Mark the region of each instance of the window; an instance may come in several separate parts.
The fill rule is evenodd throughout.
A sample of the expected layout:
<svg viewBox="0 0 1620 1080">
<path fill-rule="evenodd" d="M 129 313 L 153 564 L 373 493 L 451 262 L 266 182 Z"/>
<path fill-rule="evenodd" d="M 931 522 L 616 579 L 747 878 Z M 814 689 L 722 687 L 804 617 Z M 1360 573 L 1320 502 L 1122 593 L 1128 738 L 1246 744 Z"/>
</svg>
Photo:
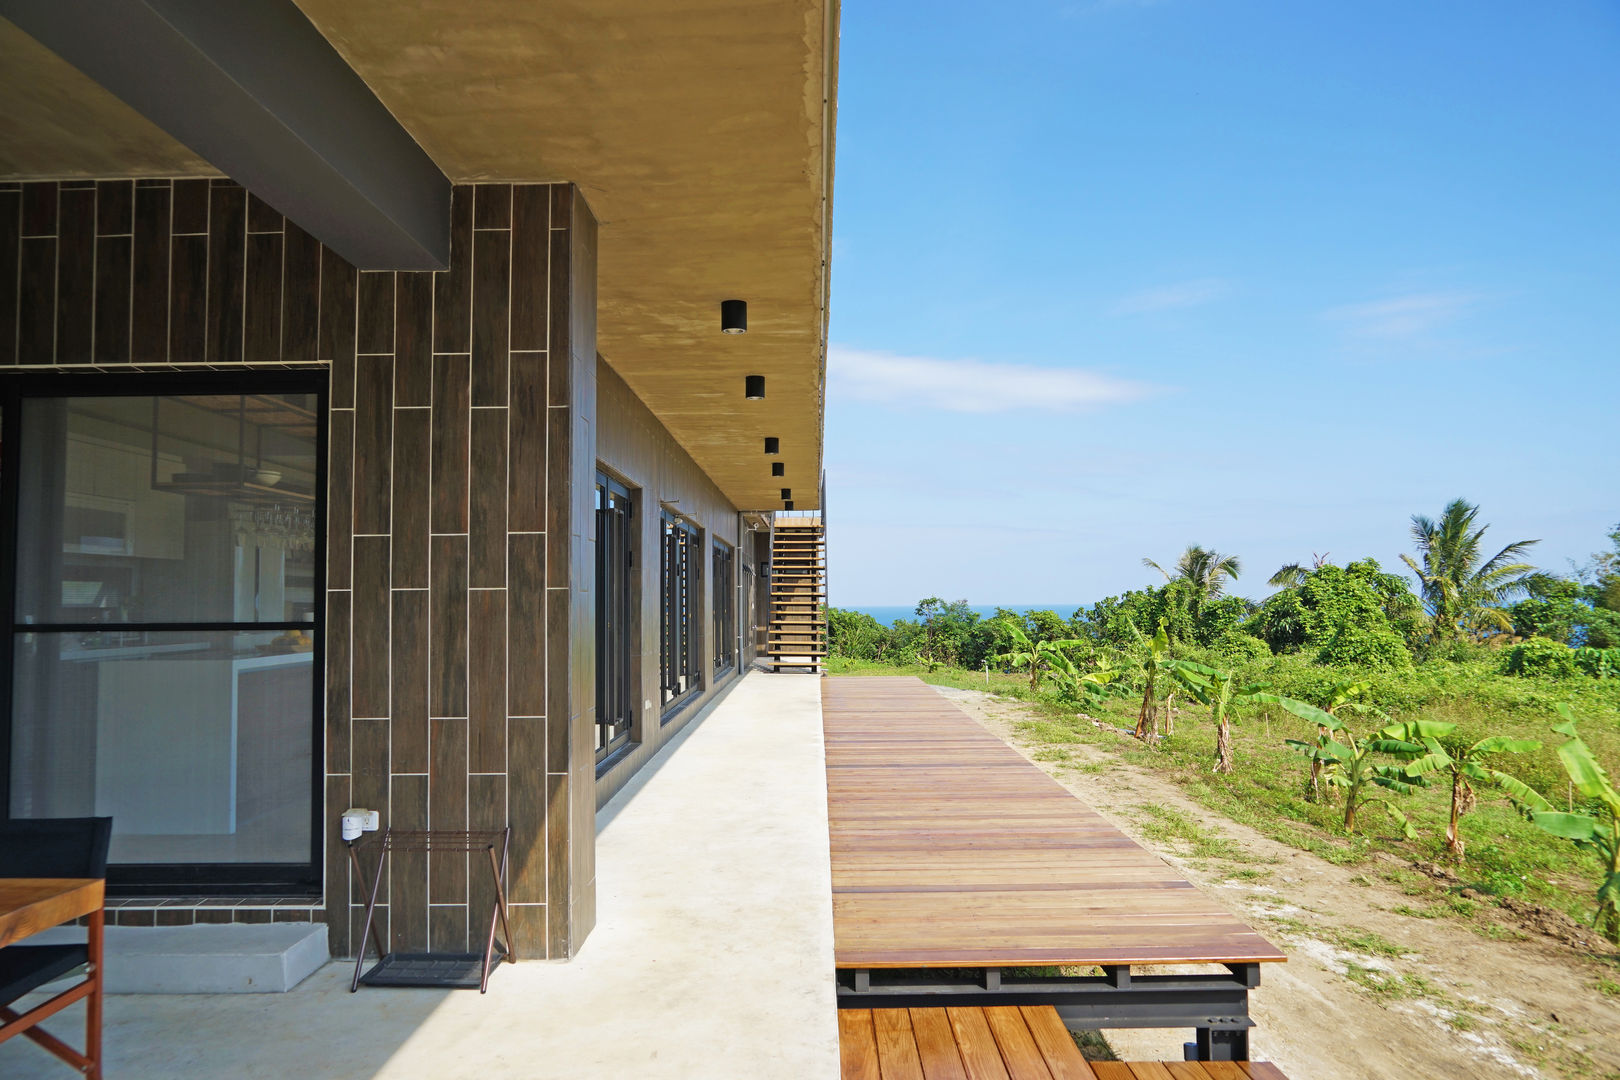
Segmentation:
<svg viewBox="0 0 1620 1080">
<path fill-rule="evenodd" d="M 631 630 L 633 607 L 634 575 L 632 566 L 633 506 L 629 490 L 622 484 L 600 473 L 596 480 L 596 706 L 597 728 L 595 752 L 599 765 L 630 744 L 635 705 L 632 696 L 631 670 L 633 657 Z"/>
<path fill-rule="evenodd" d="M 695 526 L 665 511 L 662 521 L 662 553 L 661 700 L 666 709 L 702 686 L 701 632 L 702 550 L 699 532 Z"/>
<path fill-rule="evenodd" d="M 717 676 L 736 664 L 736 643 L 734 549 L 723 541 L 715 540 L 713 549 L 712 601 L 714 645 L 713 667 Z"/>
<path fill-rule="evenodd" d="M 117 384 L 145 394 L 109 392 L 105 378 L 46 383 L 10 398 L 5 419 L 5 468 L 15 525 L 7 566 L 12 577 L 9 664 L 9 764 L 5 805 L 12 818 L 112 815 L 111 881 L 132 891 L 229 886 L 237 892 L 319 886 L 319 739 L 321 579 L 322 403 L 311 379 L 257 374 L 181 382 L 150 375 Z M 154 383 L 173 392 L 151 396 Z M 71 391 L 93 385 L 94 396 Z"/>
</svg>

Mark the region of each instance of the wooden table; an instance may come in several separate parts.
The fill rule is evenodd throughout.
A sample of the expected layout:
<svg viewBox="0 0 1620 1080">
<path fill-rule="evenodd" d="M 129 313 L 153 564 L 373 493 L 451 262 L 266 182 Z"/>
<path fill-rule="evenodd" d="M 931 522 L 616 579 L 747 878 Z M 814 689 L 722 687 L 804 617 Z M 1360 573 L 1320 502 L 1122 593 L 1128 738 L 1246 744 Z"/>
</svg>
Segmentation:
<svg viewBox="0 0 1620 1080">
<path fill-rule="evenodd" d="M 1234 1044 L 1212 1053 L 1246 1053 L 1247 990 L 1258 984 L 1258 964 L 1285 960 L 1283 953 L 934 690 L 915 678 L 834 677 L 823 681 L 823 698 L 836 965 L 841 971 L 841 1005 L 854 1008 L 1056 1003 L 1066 1019 L 1105 1021 L 1091 1026 L 1193 1026 L 1203 1046 L 1216 1031 Z M 1004 978 L 1003 967 L 1102 966 L 1103 978 Z M 1223 964 L 1226 974 L 1185 976 L 1132 975 L 1131 965 Z"/>
<path fill-rule="evenodd" d="M 104 880 L 75 878 L 0 878 L 0 948 L 43 930 L 88 916 L 88 967 L 86 979 L 22 1015 L 0 1006 L 0 1042 L 22 1033 L 94 1080 L 100 1079 L 102 1011 L 103 1002 Z M 35 1026 L 75 1002 L 87 998 L 86 1048 L 83 1054 Z"/>
</svg>

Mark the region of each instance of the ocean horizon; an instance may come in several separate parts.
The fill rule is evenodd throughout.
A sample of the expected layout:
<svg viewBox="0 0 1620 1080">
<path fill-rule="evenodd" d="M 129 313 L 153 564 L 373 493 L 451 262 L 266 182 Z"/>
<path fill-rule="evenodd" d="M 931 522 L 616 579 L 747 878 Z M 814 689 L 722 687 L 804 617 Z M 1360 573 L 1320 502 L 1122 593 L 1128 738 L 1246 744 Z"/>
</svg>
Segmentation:
<svg viewBox="0 0 1620 1080">
<path fill-rule="evenodd" d="M 1050 610 L 1065 618 L 1069 618 L 1075 611 L 1089 605 L 1071 603 L 1059 604 L 1036 604 L 968 605 L 984 619 L 994 615 L 999 607 L 1023 614 L 1031 611 Z M 893 625 L 897 619 L 915 619 L 916 604 L 910 605 L 850 605 L 841 609 L 868 614 L 884 625 Z"/>
</svg>

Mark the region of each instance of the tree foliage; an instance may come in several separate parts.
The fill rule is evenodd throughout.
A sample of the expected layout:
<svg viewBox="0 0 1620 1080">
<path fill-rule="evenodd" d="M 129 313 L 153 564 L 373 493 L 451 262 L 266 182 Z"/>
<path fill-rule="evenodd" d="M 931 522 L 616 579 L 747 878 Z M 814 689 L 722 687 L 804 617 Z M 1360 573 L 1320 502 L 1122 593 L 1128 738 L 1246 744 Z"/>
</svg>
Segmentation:
<svg viewBox="0 0 1620 1080">
<path fill-rule="evenodd" d="M 1479 507 L 1458 497 L 1446 506 L 1438 520 L 1419 514 L 1412 517 L 1411 534 L 1419 559 L 1403 554 L 1402 559 L 1418 577 L 1424 603 L 1430 617 L 1430 634 L 1440 642 L 1465 635 L 1480 638 L 1511 629 L 1511 623 L 1502 610 L 1502 604 L 1524 588 L 1525 579 L 1536 569 L 1528 563 L 1519 561 L 1538 540 L 1521 540 L 1510 543 L 1488 559 L 1484 557 L 1483 537 L 1490 526 L 1477 525 Z"/>
<path fill-rule="evenodd" d="M 1399 668 L 1410 666 L 1411 655 L 1390 614 L 1394 611 L 1404 624 L 1413 618 L 1417 603 L 1401 577 L 1385 574 L 1374 560 L 1366 559 L 1342 568 L 1327 563 L 1305 574 L 1300 584 L 1275 594 L 1262 605 L 1247 628 L 1276 653 L 1307 652 L 1319 663 Z"/>
</svg>

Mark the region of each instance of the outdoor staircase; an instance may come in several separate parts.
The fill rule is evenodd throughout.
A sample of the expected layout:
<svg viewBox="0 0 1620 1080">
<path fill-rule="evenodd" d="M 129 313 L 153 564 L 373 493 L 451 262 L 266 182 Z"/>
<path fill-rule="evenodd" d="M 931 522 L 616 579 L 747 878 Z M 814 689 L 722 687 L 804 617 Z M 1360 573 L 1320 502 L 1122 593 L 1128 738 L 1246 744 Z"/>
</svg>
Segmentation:
<svg viewBox="0 0 1620 1080">
<path fill-rule="evenodd" d="M 807 669 L 820 674 L 826 664 L 827 646 L 824 606 L 826 601 L 826 565 L 825 532 L 822 517 L 818 515 L 776 516 L 772 537 L 770 581 L 770 616 L 764 655 L 772 670 Z"/>
</svg>

